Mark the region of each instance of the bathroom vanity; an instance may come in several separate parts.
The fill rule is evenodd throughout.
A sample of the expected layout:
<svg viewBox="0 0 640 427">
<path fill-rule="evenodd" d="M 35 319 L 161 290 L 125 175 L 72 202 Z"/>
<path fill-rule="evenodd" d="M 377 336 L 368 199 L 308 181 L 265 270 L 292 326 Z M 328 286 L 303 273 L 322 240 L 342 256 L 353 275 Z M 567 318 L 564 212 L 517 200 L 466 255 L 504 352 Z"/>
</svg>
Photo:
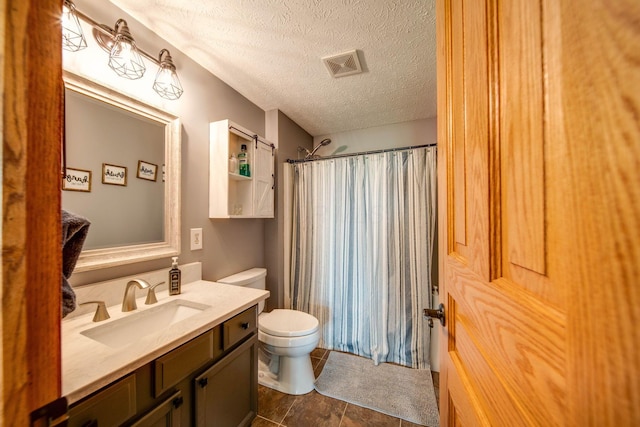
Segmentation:
<svg viewBox="0 0 640 427">
<path fill-rule="evenodd" d="M 183 287 L 183 294 L 171 298 L 164 291 L 158 297 L 158 304 L 144 306 L 144 297 L 139 300 L 138 311 L 121 314 L 119 307 L 111 307 L 111 319 L 101 322 L 91 322 L 91 313 L 63 322 L 63 392 L 69 401 L 69 426 L 116 425 L 151 426 L 248 426 L 255 417 L 257 409 L 257 304 L 270 295 L 266 291 L 247 289 L 200 280 Z M 156 324 L 160 329 L 149 329 L 149 324 Z M 141 335 L 137 325 L 147 330 Z M 161 322 L 173 322 L 161 328 Z"/>
</svg>

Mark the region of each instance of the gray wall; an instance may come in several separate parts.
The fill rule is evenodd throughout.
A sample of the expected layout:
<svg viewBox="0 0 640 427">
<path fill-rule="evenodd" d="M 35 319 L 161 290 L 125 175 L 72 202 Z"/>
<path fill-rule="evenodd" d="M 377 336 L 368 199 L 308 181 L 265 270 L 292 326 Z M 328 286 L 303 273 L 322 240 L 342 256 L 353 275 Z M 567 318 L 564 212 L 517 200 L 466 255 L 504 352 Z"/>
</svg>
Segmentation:
<svg viewBox="0 0 640 427">
<path fill-rule="evenodd" d="M 265 220 L 265 262 L 268 273 L 267 280 L 267 287 L 271 294 L 267 302 L 266 310 L 284 307 L 284 292 L 283 288 L 284 278 L 284 190 L 283 169 L 287 159 L 297 159 L 297 148 L 300 146 L 310 150 L 313 145 L 313 137 L 283 113 L 277 110 L 267 111 L 267 138 L 277 142 L 278 149 L 276 155 L 276 173 L 278 178 L 276 188 L 275 219 Z"/>
<path fill-rule="evenodd" d="M 203 278 L 209 280 L 215 280 L 241 270 L 265 265 L 264 220 L 255 219 L 215 220 L 208 219 L 209 123 L 223 119 L 229 119 L 261 135 L 265 134 L 265 112 L 236 91 L 109 2 L 104 1 L 76 0 L 76 7 L 98 21 L 112 26 L 118 18 L 126 19 L 130 29 L 139 46 L 149 52 L 158 52 L 163 48 L 169 49 L 176 65 L 185 92 L 178 101 L 164 101 L 150 88 L 155 74 L 155 69 L 149 65 L 143 78 L 150 81 L 131 81 L 117 77 L 107 65 L 107 54 L 97 47 L 89 31 L 85 31 L 89 48 L 75 53 L 64 51 L 64 68 L 175 114 L 182 119 L 182 250 L 179 259 L 180 264 L 198 261 L 203 262 Z M 74 274 L 70 282 L 75 286 L 158 269 L 169 268 L 172 261 L 168 258 L 95 271 Z M 203 249 L 191 252 L 189 248 L 189 228 L 203 228 Z"/>
<path fill-rule="evenodd" d="M 363 151 L 395 148 L 436 143 L 437 139 L 436 126 L 436 118 L 431 118 L 360 129 L 324 135 L 314 137 L 314 147 L 324 138 L 331 138 L 332 143 L 317 150 L 317 154 L 324 156 L 363 152 Z"/>
</svg>

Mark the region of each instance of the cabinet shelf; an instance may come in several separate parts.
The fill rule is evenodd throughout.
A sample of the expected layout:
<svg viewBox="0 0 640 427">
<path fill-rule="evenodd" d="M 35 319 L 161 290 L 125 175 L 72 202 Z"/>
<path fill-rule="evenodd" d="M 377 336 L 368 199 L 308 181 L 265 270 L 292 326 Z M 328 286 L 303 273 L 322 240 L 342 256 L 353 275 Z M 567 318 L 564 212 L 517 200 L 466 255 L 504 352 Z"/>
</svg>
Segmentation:
<svg viewBox="0 0 640 427">
<path fill-rule="evenodd" d="M 228 120 L 222 120 L 210 123 L 210 159 L 209 182 L 209 218 L 274 218 L 274 146 L 262 137 Z M 245 176 L 229 171 L 229 159 L 231 155 L 240 153 L 243 145 L 245 146 L 248 163 L 251 176 Z"/>
<path fill-rule="evenodd" d="M 252 180 L 252 177 L 250 177 L 230 172 L 229 173 L 229 179 L 237 181 L 248 181 Z"/>
</svg>

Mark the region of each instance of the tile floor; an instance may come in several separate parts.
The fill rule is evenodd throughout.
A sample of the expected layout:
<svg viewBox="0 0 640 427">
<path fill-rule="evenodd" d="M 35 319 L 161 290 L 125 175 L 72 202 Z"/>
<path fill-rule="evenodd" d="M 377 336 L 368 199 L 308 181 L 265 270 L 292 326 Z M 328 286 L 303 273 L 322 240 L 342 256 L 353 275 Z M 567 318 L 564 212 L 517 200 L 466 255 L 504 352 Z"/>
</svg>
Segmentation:
<svg viewBox="0 0 640 427">
<path fill-rule="evenodd" d="M 419 425 L 339 400 L 324 396 L 314 391 L 307 394 L 298 396 L 288 395 L 266 387 L 259 385 L 258 402 L 258 415 L 251 425 L 253 427 L 273 427 L 277 426 L 300 427 L 418 427 Z M 316 378 L 320 374 L 330 351 L 322 349 L 316 349 L 311 354 L 312 361 Z M 437 400 L 439 397 L 439 375 L 436 371 L 432 373 Z"/>
</svg>

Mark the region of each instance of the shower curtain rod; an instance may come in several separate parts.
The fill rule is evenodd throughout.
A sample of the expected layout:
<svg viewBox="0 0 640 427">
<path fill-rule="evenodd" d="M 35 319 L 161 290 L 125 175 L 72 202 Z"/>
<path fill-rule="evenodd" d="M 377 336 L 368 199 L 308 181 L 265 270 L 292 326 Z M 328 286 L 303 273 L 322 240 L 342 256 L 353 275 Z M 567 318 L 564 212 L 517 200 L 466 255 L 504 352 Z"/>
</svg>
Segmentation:
<svg viewBox="0 0 640 427">
<path fill-rule="evenodd" d="M 339 158 L 356 156 L 360 155 L 375 154 L 388 152 L 401 151 L 429 147 L 437 147 L 437 143 L 432 143 L 434 144 L 429 144 L 396 148 L 384 149 L 353 153 L 337 155 L 322 157 L 314 159 L 287 159 L 286 162 L 291 164 L 308 162 L 312 161 L 332 159 Z"/>
</svg>

